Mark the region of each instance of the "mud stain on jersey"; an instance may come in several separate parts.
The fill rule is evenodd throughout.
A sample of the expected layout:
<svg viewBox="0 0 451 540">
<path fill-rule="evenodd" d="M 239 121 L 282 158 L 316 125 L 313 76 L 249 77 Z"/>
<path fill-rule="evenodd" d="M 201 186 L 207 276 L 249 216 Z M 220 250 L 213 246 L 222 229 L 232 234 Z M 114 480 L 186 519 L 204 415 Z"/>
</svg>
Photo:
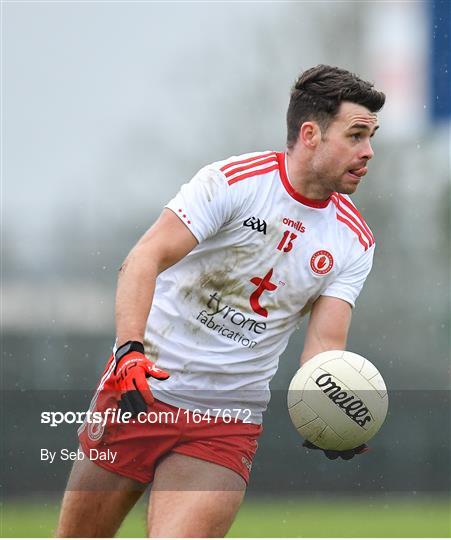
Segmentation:
<svg viewBox="0 0 451 540">
<path fill-rule="evenodd" d="M 308 314 L 311 310 L 313 305 L 313 301 L 309 300 L 303 307 L 300 313 L 300 316 L 301 318 Z"/>
<path fill-rule="evenodd" d="M 171 334 L 174 329 L 174 325 L 170 323 L 160 332 L 160 335 L 163 337 L 167 337 Z"/>
<path fill-rule="evenodd" d="M 205 306 L 210 302 L 212 293 L 217 293 L 217 297 L 221 303 L 226 303 L 238 309 L 245 311 L 249 311 L 249 305 L 246 290 L 246 286 L 242 279 L 234 278 L 230 278 L 230 273 L 226 270 L 212 270 L 202 274 L 200 279 L 199 300 L 201 306 Z"/>
<path fill-rule="evenodd" d="M 193 288 L 191 287 L 182 287 L 180 290 L 182 297 L 183 301 L 190 301 L 193 295 Z"/>
<path fill-rule="evenodd" d="M 159 357 L 159 349 L 157 345 L 152 341 L 146 338 L 145 337 L 144 342 L 145 353 L 151 360 L 156 361 Z"/>
<path fill-rule="evenodd" d="M 219 173 L 213 169 L 211 169 L 208 175 L 201 175 L 198 181 L 202 184 L 205 189 L 206 196 L 208 202 L 212 202 L 217 195 L 223 181 L 219 175 Z"/>
<path fill-rule="evenodd" d="M 194 328 L 191 324 L 187 324 L 186 322 L 185 327 L 189 329 L 191 333 L 195 336 L 199 334 L 200 334 L 201 328 L 200 326 L 194 326 Z"/>
<path fill-rule="evenodd" d="M 259 243 L 251 243 L 250 240 L 264 238 L 255 234 L 246 240 L 246 244 L 240 244 L 228 247 L 223 251 L 212 253 L 200 263 L 199 273 L 192 276 L 191 282 L 181 286 L 179 292 L 181 300 L 201 308 L 211 304 L 211 295 L 215 294 L 215 302 L 219 301 L 221 306 L 227 305 L 250 315 L 255 315 L 250 303 L 250 296 L 255 288 L 251 281 L 254 277 L 263 277 L 268 270 L 275 267 L 286 254 L 276 249 L 281 236 L 280 226 L 268 232 L 267 240 L 274 248 L 269 254 L 268 258 L 262 261 L 262 250 L 263 246 Z M 266 309 L 273 311 L 279 308 L 281 303 L 280 294 L 274 294 L 269 290 L 262 299 L 262 304 Z"/>
</svg>

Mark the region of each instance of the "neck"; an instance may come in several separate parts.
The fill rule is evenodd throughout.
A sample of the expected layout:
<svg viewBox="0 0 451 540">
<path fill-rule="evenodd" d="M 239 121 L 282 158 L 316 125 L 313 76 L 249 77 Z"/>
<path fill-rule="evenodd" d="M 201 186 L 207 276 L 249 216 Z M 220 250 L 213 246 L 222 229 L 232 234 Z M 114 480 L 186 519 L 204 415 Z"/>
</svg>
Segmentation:
<svg viewBox="0 0 451 540">
<path fill-rule="evenodd" d="M 286 151 L 287 159 L 286 164 L 288 178 L 294 189 L 303 196 L 309 199 L 316 200 L 325 200 L 329 198 L 333 191 L 325 187 L 320 177 L 312 170 L 310 160 L 295 147 Z"/>
</svg>

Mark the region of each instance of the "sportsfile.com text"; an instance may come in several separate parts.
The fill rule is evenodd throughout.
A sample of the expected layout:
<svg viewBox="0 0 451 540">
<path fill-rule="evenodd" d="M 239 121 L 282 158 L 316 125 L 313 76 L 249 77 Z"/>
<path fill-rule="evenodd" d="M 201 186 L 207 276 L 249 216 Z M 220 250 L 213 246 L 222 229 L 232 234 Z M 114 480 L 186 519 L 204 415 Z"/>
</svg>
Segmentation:
<svg viewBox="0 0 451 540">
<path fill-rule="evenodd" d="M 202 422 L 213 423 L 230 423 L 238 421 L 246 423 L 250 422 L 251 411 L 247 409 L 234 408 L 230 409 L 219 409 L 214 408 L 203 411 L 198 410 L 190 411 L 183 409 L 179 409 L 175 412 L 169 411 L 156 411 L 140 412 L 137 416 L 132 418 L 132 413 L 128 412 L 124 412 L 119 409 L 113 408 L 109 408 L 102 412 L 98 411 L 45 411 L 41 412 L 41 424 L 47 424 L 51 427 L 57 427 L 62 424 L 95 424 L 105 426 L 108 422 L 117 423 L 137 423 L 141 424 L 150 423 L 176 423 L 182 418 L 188 423 L 192 423 L 197 424 Z"/>
</svg>

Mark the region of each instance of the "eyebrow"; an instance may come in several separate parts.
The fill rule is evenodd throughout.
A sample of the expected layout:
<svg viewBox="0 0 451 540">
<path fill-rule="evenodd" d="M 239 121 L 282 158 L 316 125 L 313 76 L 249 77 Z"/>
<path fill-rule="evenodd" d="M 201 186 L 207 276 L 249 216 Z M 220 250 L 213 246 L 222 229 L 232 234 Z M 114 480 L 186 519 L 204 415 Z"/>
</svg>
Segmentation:
<svg viewBox="0 0 451 540">
<path fill-rule="evenodd" d="M 370 129 L 368 125 L 364 124 L 355 124 L 351 126 L 350 125 L 349 130 L 356 129 L 362 129 L 368 131 L 370 131 Z M 379 127 L 379 125 L 376 125 L 373 130 L 372 135 L 374 135 L 374 134 Z"/>
</svg>

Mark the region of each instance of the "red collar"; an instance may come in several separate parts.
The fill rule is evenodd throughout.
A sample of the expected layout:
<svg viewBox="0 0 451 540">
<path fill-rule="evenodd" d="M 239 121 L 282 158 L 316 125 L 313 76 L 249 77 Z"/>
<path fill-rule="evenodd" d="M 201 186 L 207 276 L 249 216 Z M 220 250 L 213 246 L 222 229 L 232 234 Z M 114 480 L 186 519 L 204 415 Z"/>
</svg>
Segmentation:
<svg viewBox="0 0 451 540">
<path fill-rule="evenodd" d="M 279 166 L 280 177 L 283 185 L 290 196 L 302 204 L 314 208 L 323 208 L 327 207 L 331 199 L 330 197 L 324 200 L 310 199 L 302 195 L 294 189 L 288 177 L 285 162 L 285 152 L 278 152 L 276 153 Z"/>
</svg>

